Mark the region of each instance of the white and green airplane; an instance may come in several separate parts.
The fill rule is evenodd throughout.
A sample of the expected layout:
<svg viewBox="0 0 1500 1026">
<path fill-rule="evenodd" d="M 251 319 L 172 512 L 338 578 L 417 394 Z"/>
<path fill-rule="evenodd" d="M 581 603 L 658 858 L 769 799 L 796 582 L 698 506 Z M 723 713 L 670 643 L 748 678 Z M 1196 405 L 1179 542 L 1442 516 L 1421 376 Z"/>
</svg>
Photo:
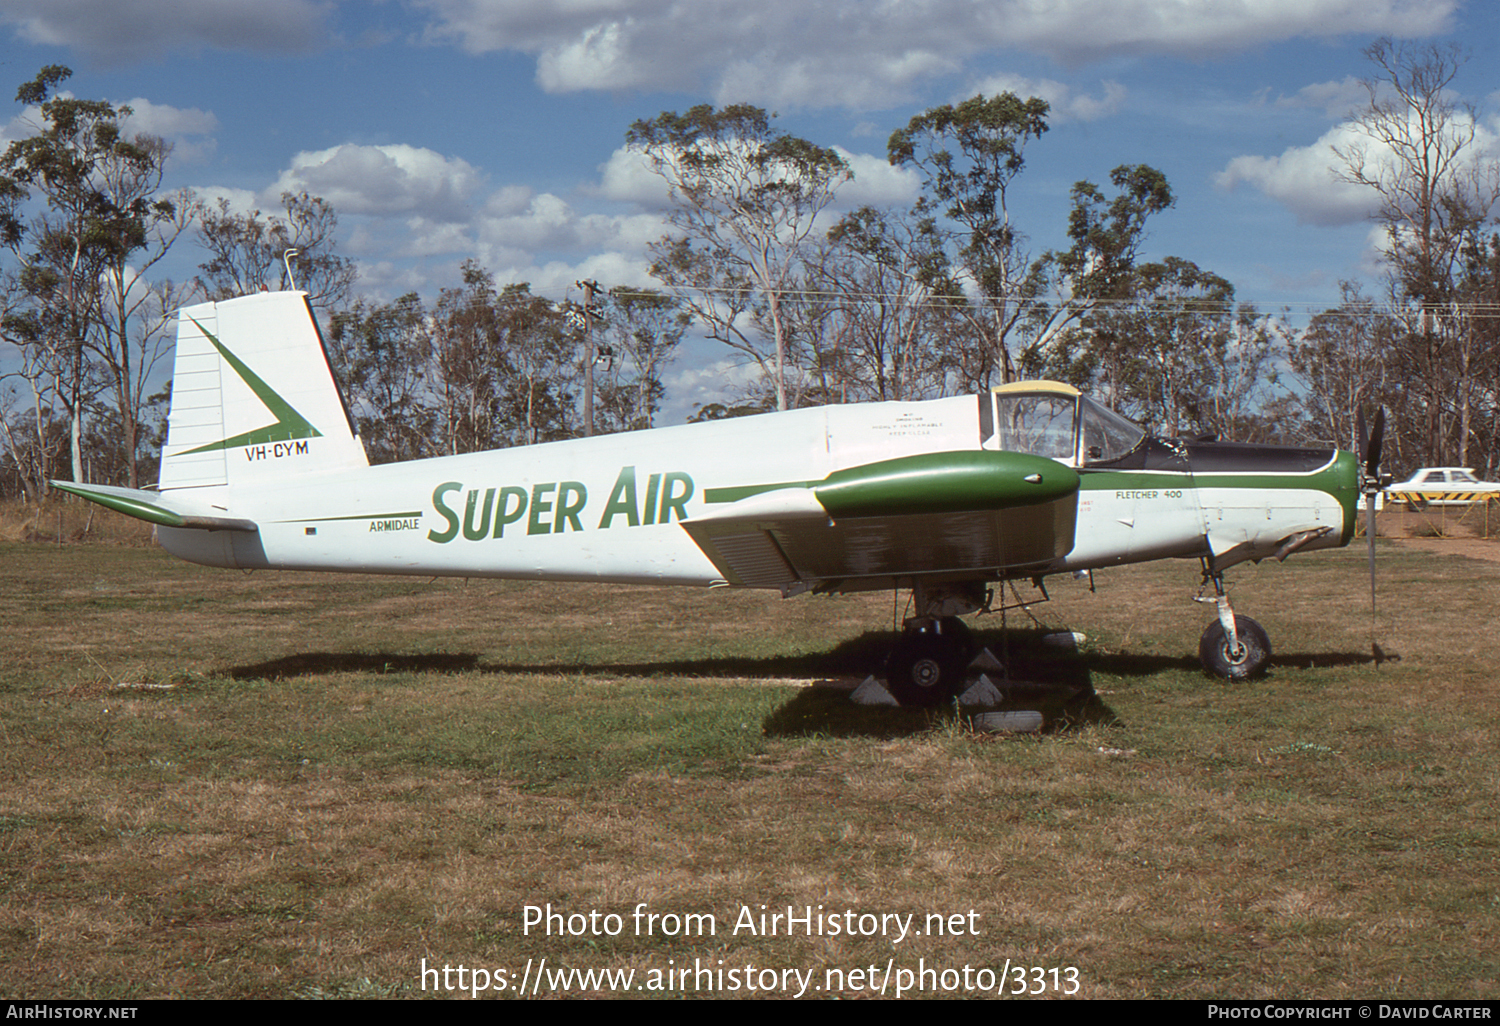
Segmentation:
<svg viewBox="0 0 1500 1026">
<path fill-rule="evenodd" d="M 1166 558 L 1198 558 L 1217 595 L 1218 615 L 1205 633 L 1199 652 L 1208 670 L 1233 679 L 1257 673 L 1271 655 L 1263 629 L 1231 609 L 1223 590 L 1223 570 L 1244 561 L 1348 544 L 1354 533 L 1357 498 L 1374 474 L 1379 444 L 1366 472 L 1353 452 L 1155 438 L 1066 384 L 1018 382 L 979 396 L 829 406 L 370 467 L 303 292 L 278 292 L 183 308 L 180 315 L 168 433 L 156 491 L 56 482 L 54 486 L 155 524 L 163 547 L 178 557 L 208 566 L 774 589 L 785 595 L 910 588 L 913 612 L 887 663 L 888 688 L 904 704 L 933 704 L 955 693 L 971 654 L 962 616 L 988 608 L 994 583 Z"/>
</svg>

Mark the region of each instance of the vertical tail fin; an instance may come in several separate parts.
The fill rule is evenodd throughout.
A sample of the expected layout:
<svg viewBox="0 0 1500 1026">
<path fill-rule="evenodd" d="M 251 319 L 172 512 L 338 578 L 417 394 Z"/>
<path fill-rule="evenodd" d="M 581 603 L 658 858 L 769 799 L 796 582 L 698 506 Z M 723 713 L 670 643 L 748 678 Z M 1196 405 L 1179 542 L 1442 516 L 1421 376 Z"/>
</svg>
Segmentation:
<svg viewBox="0 0 1500 1026">
<path fill-rule="evenodd" d="M 368 466 L 365 453 L 335 379 L 313 314 L 303 292 L 275 292 L 183 308 L 180 313 L 167 442 L 162 451 L 160 490 L 254 486 L 301 475 Z"/>
</svg>

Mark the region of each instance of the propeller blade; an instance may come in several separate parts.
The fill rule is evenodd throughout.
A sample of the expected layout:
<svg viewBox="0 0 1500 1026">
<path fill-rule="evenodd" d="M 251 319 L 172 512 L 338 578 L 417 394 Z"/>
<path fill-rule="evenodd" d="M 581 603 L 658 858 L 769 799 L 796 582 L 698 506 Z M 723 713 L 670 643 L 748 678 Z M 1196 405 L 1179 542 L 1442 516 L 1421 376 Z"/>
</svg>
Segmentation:
<svg viewBox="0 0 1500 1026">
<path fill-rule="evenodd" d="M 1379 475 L 1378 470 L 1382 452 L 1385 416 L 1383 407 L 1379 407 L 1376 411 L 1371 437 L 1368 444 L 1367 463 L 1366 469 L 1369 475 L 1374 478 L 1378 487 Z"/>
<path fill-rule="evenodd" d="M 1356 434 L 1356 455 L 1362 471 L 1366 467 L 1367 455 L 1369 447 L 1369 438 L 1362 405 L 1356 408 L 1355 426 Z"/>
<path fill-rule="evenodd" d="M 1375 664 L 1379 665 L 1378 646 L 1373 640 L 1377 613 L 1375 547 L 1376 525 L 1376 499 L 1384 484 L 1379 468 L 1382 453 L 1385 416 L 1383 407 L 1377 407 L 1372 429 L 1367 430 L 1362 408 L 1356 412 L 1356 427 L 1359 449 L 1358 456 L 1361 466 L 1360 490 L 1364 498 L 1366 510 L 1366 530 L 1370 579 L 1372 650 L 1377 653 Z"/>
</svg>

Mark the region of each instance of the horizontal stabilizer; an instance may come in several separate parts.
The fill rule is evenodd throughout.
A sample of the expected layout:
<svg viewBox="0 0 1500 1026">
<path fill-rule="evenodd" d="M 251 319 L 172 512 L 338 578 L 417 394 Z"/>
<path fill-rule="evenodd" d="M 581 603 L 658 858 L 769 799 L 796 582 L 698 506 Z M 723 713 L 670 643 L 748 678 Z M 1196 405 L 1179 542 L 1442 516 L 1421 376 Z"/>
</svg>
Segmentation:
<svg viewBox="0 0 1500 1026">
<path fill-rule="evenodd" d="M 229 530 L 255 532 L 259 529 L 253 521 L 210 514 L 189 508 L 188 504 L 172 500 L 159 493 L 135 489 L 98 485 L 81 485 L 73 482 L 51 481 L 53 487 L 129 516 L 161 526 L 212 531 Z"/>
</svg>

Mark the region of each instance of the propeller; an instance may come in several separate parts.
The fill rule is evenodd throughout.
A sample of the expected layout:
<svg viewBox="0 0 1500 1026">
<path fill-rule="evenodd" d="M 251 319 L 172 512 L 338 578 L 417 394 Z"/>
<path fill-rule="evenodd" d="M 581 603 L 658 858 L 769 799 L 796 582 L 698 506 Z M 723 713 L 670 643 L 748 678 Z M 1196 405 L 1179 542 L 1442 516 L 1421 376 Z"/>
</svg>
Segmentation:
<svg viewBox="0 0 1500 1026">
<path fill-rule="evenodd" d="M 1380 474 L 1379 465 L 1382 451 L 1385 416 L 1383 408 L 1376 408 L 1373 430 L 1367 429 L 1363 408 L 1356 410 L 1357 455 L 1360 466 L 1359 489 L 1365 499 L 1366 519 L 1366 531 L 1370 577 L 1372 618 L 1376 610 L 1375 542 L 1376 527 L 1375 497 L 1391 480 L 1390 474 Z"/>
</svg>

